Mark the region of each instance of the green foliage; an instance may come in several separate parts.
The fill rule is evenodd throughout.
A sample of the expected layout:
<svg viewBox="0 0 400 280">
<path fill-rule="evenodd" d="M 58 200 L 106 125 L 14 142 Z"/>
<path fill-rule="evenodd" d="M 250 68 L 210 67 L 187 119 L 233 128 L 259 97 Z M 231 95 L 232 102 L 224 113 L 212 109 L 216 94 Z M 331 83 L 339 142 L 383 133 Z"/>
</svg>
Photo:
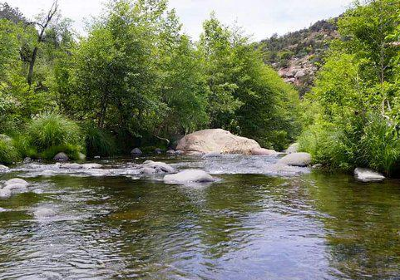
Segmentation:
<svg viewBox="0 0 400 280">
<path fill-rule="evenodd" d="M 398 97 L 400 92 L 400 86 L 397 80 L 398 67 L 396 60 L 400 53 L 400 49 L 396 48 L 396 31 L 399 27 L 400 21 L 398 17 L 398 1 L 390 0 L 369 1 L 365 6 L 356 4 L 338 21 L 339 31 L 342 39 L 333 42 L 325 64 L 311 93 L 306 96 L 306 102 L 314 114 L 315 122 L 303 134 L 300 141 L 303 149 L 313 154 L 314 160 L 334 168 L 349 170 L 355 167 L 369 167 L 389 175 L 393 174 L 400 166 L 400 156 L 398 131 L 399 123 Z M 311 119 L 307 115 L 305 119 Z"/>
<path fill-rule="evenodd" d="M 80 128 L 77 124 L 61 115 L 55 114 L 45 114 L 33 120 L 28 126 L 26 132 L 30 146 L 35 147 L 40 155 L 44 151 L 46 156 L 45 158 L 55 150 L 61 151 L 58 147 L 64 147 L 68 148 L 68 151 L 83 151 L 82 145 L 83 141 Z M 51 152 L 46 153 L 50 149 Z"/>
<path fill-rule="evenodd" d="M 119 0 L 109 1 L 104 15 L 94 20 L 88 31 L 88 36 L 77 39 L 72 30 L 70 21 L 57 16 L 48 26 L 43 37 L 38 38 L 38 32 L 33 25 L 24 24 L 24 19 L 20 12 L 7 6 L 0 22 L 0 40 L 5 43 L 0 45 L 0 132 L 15 132 L 28 127 L 25 135 L 19 135 L 15 140 L 17 148 L 25 156 L 50 158 L 58 151 L 69 150 L 72 158 L 85 142 L 89 156 L 99 155 L 106 156 L 127 150 L 136 144 L 154 145 L 162 139 L 169 139 L 204 128 L 225 128 L 235 133 L 254 138 L 264 146 L 281 149 L 296 137 L 300 126 L 297 120 L 298 97 L 295 91 L 284 83 L 270 67 L 264 65 L 261 55 L 239 29 L 226 27 L 219 22 L 213 14 L 204 24 L 204 31 L 199 42 L 195 45 L 182 31 L 182 26 L 174 10 L 169 10 L 165 0 Z M 86 138 L 81 136 L 77 125 L 67 119 L 96 125 L 86 130 Z M 27 72 L 35 50 L 37 54 L 32 83 L 27 82 Z M 68 119 L 56 114 L 43 115 L 44 112 L 59 112 Z M 122 144 L 116 151 L 114 137 Z M 284 60 L 289 56 L 290 52 L 281 55 Z"/>
<path fill-rule="evenodd" d="M 15 163 L 19 160 L 20 160 L 20 156 L 17 149 L 16 149 L 11 141 L 7 139 L 0 139 L 0 164 L 5 164 L 7 165 Z"/>
<path fill-rule="evenodd" d="M 115 155 L 118 151 L 115 141 L 114 137 L 108 132 L 98 128 L 91 125 L 88 125 L 85 129 L 85 140 L 87 156 L 91 157 L 98 156 L 106 157 Z"/>
</svg>

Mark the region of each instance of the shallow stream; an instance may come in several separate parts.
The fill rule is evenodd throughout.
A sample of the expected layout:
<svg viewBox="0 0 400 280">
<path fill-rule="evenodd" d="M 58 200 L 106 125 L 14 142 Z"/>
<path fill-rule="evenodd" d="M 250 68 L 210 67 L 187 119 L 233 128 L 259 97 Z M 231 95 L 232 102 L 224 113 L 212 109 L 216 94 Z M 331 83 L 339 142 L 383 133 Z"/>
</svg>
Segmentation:
<svg viewBox="0 0 400 280">
<path fill-rule="evenodd" d="M 277 159 L 265 157 L 226 156 L 213 158 L 163 157 L 156 159 L 172 164 L 176 169 L 200 168 L 209 172 L 219 179 L 216 183 L 192 186 L 163 184 L 162 176 L 141 176 L 135 167 L 146 159 L 97 161 L 101 166 L 56 165 L 31 163 L 13 168 L 9 173 L 0 174 L 0 183 L 11 178 L 22 178 L 31 183 L 30 191 L 0 200 L 0 279 L 246 279 L 400 279 L 400 182 L 394 180 L 368 184 L 356 182 L 352 176 L 340 174 L 325 174 L 303 168 L 281 170 L 274 165 Z"/>
</svg>

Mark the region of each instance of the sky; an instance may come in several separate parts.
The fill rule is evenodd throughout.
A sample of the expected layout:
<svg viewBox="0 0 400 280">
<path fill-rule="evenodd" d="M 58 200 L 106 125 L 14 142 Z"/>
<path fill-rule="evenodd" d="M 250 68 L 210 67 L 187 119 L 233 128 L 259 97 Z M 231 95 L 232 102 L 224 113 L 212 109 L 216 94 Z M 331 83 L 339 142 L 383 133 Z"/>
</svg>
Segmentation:
<svg viewBox="0 0 400 280">
<path fill-rule="evenodd" d="M 319 20 L 326 19 L 339 15 L 347 9 L 354 0 L 169 0 L 169 4 L 170 8 L 175 8 L 184 26 L 184 31 L 195 40 L 197 40 L 202 29 L 202 22 L 207 19 L 212 11 L 215 11 L 217 16 L 220 21 L 227 25 L 237 24 L 243 28 L 246 34 L 251 36 L 254 41 L 265 39 L 276 33 L 280 35 L 307 27 Z M 62 15 L 71 19 L 74 21 L 74 27 L 79 33 L 84 34 L 85 25 L 91 17 L 101 14 L 104 0 L 59 0 Z M 42 10 L 49 10 L 53 0 L 5 0 L 11 5 L 20 9 L 28 18 L 32 18 Z"/>
</svg>

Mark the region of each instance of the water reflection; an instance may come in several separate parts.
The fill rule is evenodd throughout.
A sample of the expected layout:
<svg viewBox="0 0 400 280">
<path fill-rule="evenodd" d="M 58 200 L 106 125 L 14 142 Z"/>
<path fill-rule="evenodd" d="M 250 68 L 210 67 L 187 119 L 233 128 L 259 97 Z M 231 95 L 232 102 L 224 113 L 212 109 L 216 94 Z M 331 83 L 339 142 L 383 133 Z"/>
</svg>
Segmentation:
<svg viewBox="0 0 400 280">
<path fill-rule="evenodd" d="M 116 176 L 77 177 L 71 176 L 34 177 L 29 179 L 38 192 L 19 194 L 0 202 L 0 279 L 130 279 L 365 279 L 396 279 L 400 271 L 400 208 L 400 185 L 396 182 L 369 185 L 356 183 L 350 176 L 313 174 L 294 177 L 271 177 L 263 175 L 221 174 L 218 183 L 196 187 L 165 185 L 160 180 L 148 178 L 134 179 Z M 186 159 L 179 167 L 199 166 L 221 170 L 227 169 L 203 161 Z M 117 163 L 113 163 L 115 169 L 122 169 Z M 5 174 L 8 178 L 14 174 Z"/>
</svg>

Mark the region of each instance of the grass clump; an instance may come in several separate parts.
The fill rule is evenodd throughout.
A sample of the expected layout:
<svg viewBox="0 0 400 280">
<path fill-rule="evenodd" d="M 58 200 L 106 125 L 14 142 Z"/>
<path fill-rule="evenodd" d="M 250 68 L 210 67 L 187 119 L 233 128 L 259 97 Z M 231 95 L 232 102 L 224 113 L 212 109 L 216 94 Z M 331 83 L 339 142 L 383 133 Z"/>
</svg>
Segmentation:
<svg viewBox="0 0 400 280">
<path fill-rule="evenodd" d="M 301 136 L 299 140 L 300 144 L 300 149 L 311 154 L 315 163 L 320 163 L 331 169 L 339 169 L 347 171 L 351 171 L 357 167 L 370 168 L 390 176 L 400 169 L 400 142 L 399 131 L 396 125 L 392 124 L 380 115 L 374 114 L 370 114 L 363 116 L 358 116 L 348 120 L 346 123 L 338 123 L 318 122 L 307 129 Z"/>
<path fill-rule="evenodd" d="M 77 155 L 84 150 L 82 133 L 80 127 L 74 122 L 61 115 L 52 113 L 54 114 L 48 114 L 42 115 L 36 119 L 35 119 L 28 125 L 26 135 L 28 145 L 32 151 L 36 150 L 36 156 L 45 159 L 52 159 L 57 153 L 62 152 L 66 153 L 71 159 L 77 158 Z"/>
</svg>

